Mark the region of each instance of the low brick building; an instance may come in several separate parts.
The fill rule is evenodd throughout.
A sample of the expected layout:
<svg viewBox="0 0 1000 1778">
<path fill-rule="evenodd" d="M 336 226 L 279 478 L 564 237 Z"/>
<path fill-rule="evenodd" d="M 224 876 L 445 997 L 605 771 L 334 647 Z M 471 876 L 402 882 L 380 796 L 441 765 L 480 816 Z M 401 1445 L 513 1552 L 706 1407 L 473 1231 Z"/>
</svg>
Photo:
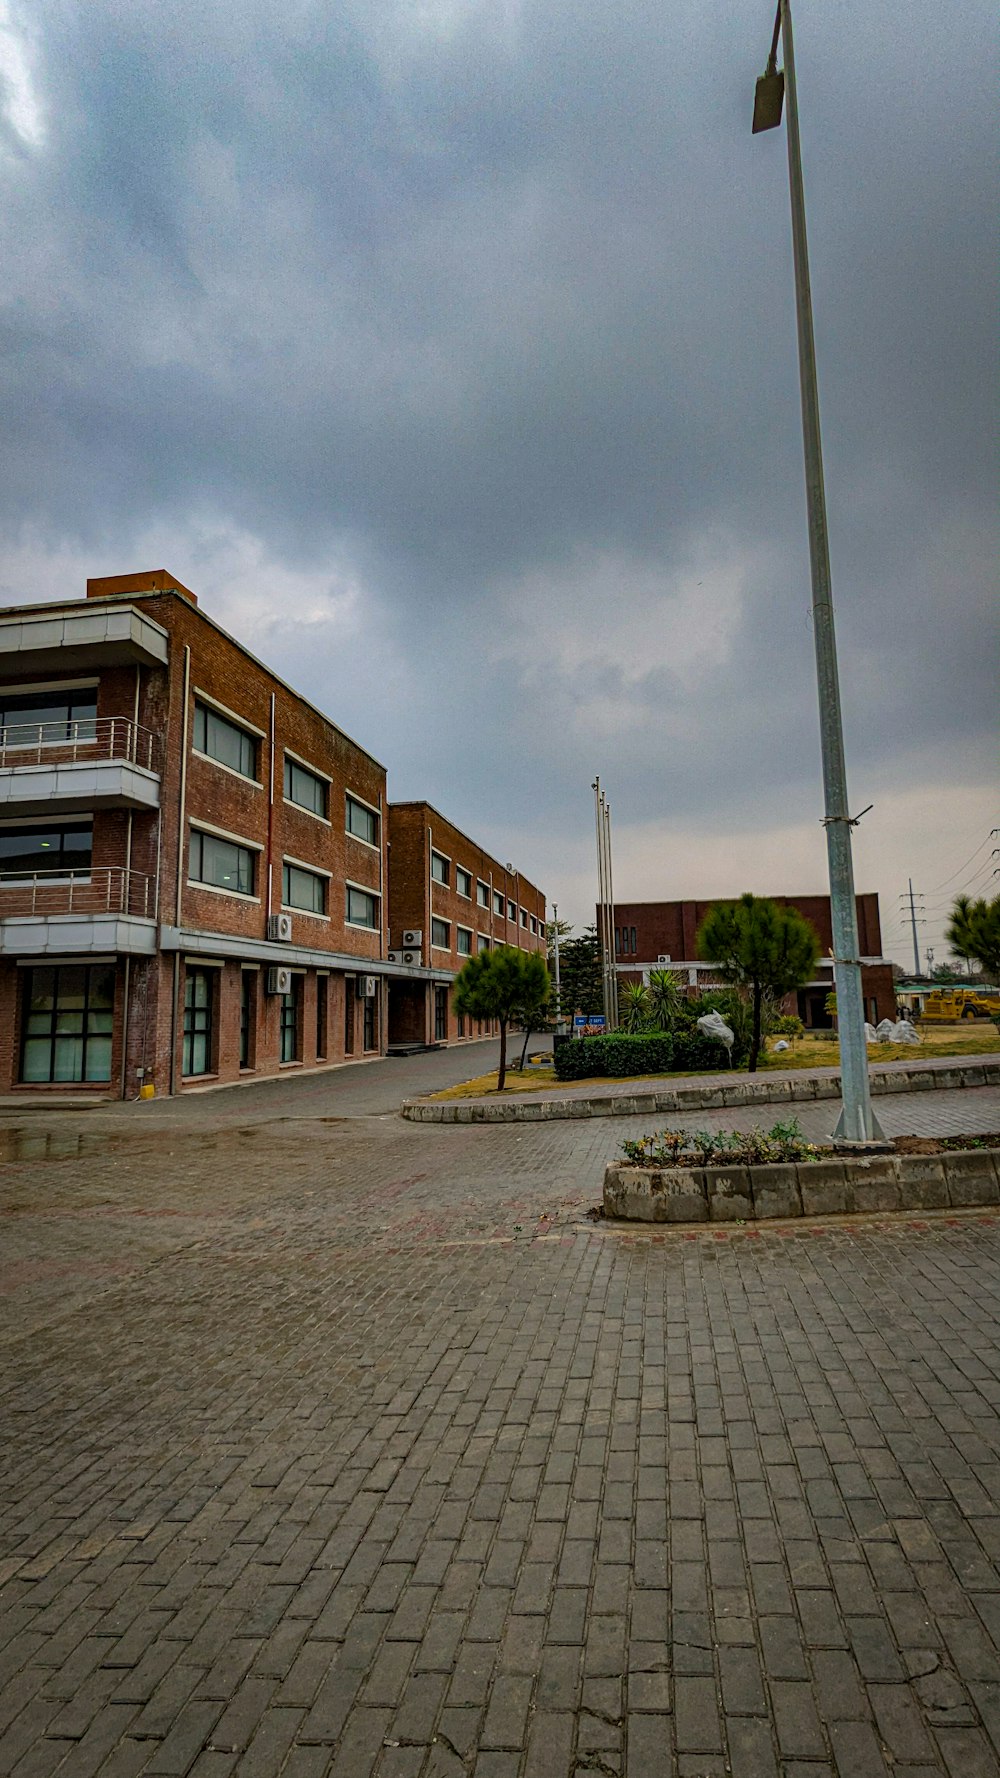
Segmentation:
<svg viewBox="0 0 1000 1778">
<path fill-rule="evenodd" d="M 669 967 L 681 974 L 692 992 L 718 979 L 711 966 L 697 960 L 696 935 L 708 912 L 719 901 L 689 900 L 645 902 L 614 902 L 614 940 L 617 971 L 624 979 L 647 980 L 650 968 Z M 829 1028 L 833 1021 L 824 1004 L 833 986 L 832 931 L 829 896 L 820 895 L 798 896 L 776 895 L 769 898 L 781 906 L 795 907 L 818 933 L 822 952 L 815 980 L 785 999 L 785 1010 L 801 1017 L 807 1028 Z M 859 944 L 866 1015 L 875 1025 L 884 1017 L 894 1018 L 896 1002 L 891 962 L 882 955 L 878 895 L 869 893 L 856 896 Z"/>
<path fill-rule="evenodd" d="M 428 1000 L 453 979 L 452 954 L 405 966 L 390 958 L 386 769 L 198 608 L 196 597 L 163 570 L 88 581 L 87 599 L 0 611 L 0 1092 L 21 1086 L 113 1090 L 128 1098 L 150 1081 L 160 1093 L 379 1055 L 387 1049 L 391 976 Z"/>
<path fill-rule="evenodd" d="M 388 1026 L 390 1046 L 421 1042 L 451 1043 L 494 1034 L 490 1022 L 465 1020 L 452 1010 L 447 986 L 471 955 L 503 945 L 546 954 L 545 898 L 541 891 L 511 865 L 499 862 L 425 801 L 389 804 L 390 867 L 389 872 L 390 960 L 405 968 L 428 962 L 440 978 L 432 982 L 394 977 L 390 984 Z"/>
</svg>

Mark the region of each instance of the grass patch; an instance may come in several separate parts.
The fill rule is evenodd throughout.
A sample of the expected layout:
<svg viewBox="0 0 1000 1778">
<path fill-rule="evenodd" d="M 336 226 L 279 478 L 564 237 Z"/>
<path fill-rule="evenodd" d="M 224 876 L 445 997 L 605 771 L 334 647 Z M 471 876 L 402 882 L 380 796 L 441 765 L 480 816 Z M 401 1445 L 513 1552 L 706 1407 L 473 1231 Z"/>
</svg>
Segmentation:
<svg viewBox="0 0 1000 1778">
<path fill-rule="evenodd" d="M 919 1063 L 922 1059 L 981 1054 L 1000 1054 L 1000 1035 L 991 1022 L 980 1021 L 947 1027 L 935 1027 L 921 1045 L 869 1045 L 870 1063 L 903 1060 Z M 840 1065 L 839 1043 L 806 1037 L 792 1041 L 788 1050 L 775 1054 L 772 1047 L 760 1060 L 759 1071 L 807 1069 Z M 535 1066 L 521 1071 L 508 1067 L 504 1097 L 521 1093 L 567 1091 L 585 1087 L 606 1088 L 620 1083 L 626 1089 L 636 1084 L 633 1076 L 618 1082 L 607 1076 L 569 1082 L 558 1081 L 553 1069 Z M 496 1070 L 427 1096 L 434 1101 L 496 1097 Z M 681 1071 L 642 1078 L 663 1080 L 703 1078 L 704 1072 L 688 1073 Z M 726 1072 L 721 1045 L 719 1073 Z M 745 1077 L 745 1071 L 733 1070 L 734 1078 Z"/>
</svg>

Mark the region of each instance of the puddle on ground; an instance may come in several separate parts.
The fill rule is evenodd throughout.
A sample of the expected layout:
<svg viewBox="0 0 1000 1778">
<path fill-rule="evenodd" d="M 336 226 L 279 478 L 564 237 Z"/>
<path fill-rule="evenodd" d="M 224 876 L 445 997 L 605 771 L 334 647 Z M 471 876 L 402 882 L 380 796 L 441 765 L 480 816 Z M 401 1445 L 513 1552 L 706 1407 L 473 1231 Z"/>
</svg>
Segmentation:
<svg viewBox="0 0 1000 1778">
<path fill-rule="evenodd" d="M 116 1152 L 137 1156 L 153 1146 L 161 1156 L 191 1141 L 196 1141 L 200 1151 L 211 1151 L 231 1141 L 236 1136 L 252 1136 L 257 1133 L 253 1127 L 200 1132 L 188 1129 L 183 1131 L 160 1129 L 155 1134 L 150 1130 L 139 1133 L 133 1131 L 105 1132 L 58 1129 L 39 1130 L 29 1127 L 0 1128 L 0 1165 L 22 1162 L 56 1161 L 107 1156 Z"/>
</svg>

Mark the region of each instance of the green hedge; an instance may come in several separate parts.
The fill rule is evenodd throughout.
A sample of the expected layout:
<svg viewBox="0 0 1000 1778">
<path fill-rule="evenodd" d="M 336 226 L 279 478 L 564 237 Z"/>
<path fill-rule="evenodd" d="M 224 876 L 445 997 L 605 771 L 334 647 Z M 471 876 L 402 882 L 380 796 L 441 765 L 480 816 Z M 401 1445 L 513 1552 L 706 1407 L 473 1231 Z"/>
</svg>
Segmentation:
<svg viewBox="0 0 1000 1778">
<path fill-rule="evenodd" d="M 675 1071 L 698 1071 L 717 1072 L 729 1068 L 728 1054 L 724 1045 L 694 1028 L 688 1031 L 676 1031 L 673 1036 L 673 1048 L 674 1056 L 673 1067 Z"/>
<path fill-rule="evenodd" d="M 604 1036 L 595 1036 L 572 1040 L 558 1046 L 554 1055 L 555 1071 L 559 1079 L 566 1080 L 600 1077 L 622 1078 L 651 1075 L 668 1072 L 673 1064 L 673 1040 L 666 1034 L 632 1034 L 615 1033 Z"/>
</svg>

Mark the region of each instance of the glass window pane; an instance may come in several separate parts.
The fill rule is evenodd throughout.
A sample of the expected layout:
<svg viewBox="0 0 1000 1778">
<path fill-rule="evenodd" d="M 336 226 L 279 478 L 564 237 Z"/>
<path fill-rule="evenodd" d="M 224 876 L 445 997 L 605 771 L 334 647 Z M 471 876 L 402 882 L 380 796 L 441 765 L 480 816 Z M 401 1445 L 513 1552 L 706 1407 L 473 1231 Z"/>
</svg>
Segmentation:
<svg viewBox="0 0 1000 1778">
<path fill-rule="evenodd" d="M 92 1035 L 88 1039 L 86 1050 L 86 1070 L 85 1077 L 87 1081 L 111 1081 L 111 1037 L 96 1037 Z"/>
<path fill-rule="evenodd" d="M 30 1037 L 24 1045 L 21 1079 L 26 1082 L 42 1082 L 50 1080 L 51 1048 L 49 1037 L 43 1038 Z"/>
</svg>

